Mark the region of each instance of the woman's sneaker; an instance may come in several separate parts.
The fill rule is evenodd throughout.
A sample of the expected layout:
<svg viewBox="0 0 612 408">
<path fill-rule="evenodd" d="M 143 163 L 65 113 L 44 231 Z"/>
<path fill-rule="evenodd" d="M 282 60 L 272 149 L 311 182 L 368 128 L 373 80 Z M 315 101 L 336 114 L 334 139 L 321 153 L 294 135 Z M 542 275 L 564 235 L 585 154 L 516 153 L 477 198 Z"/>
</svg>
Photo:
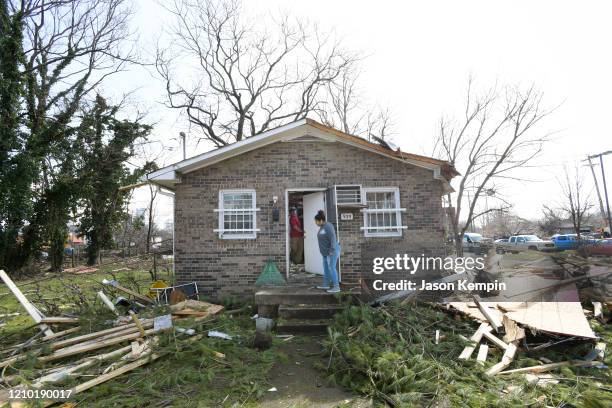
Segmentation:
<svg viewBox="0 0 612 408">
<path fill-rule="evenodd" d="M 330 288 L 330 286 L 320 285 L 322 286 L 316 286 L 316 289 L 327 290 L 331 289 Z"/>
<path fill-rule="evenodd" d="M 339 287 L 336 287 L 326 290 L 327 293 L 337 293 L 341 292 L 341 291 Z"/>
</svg>

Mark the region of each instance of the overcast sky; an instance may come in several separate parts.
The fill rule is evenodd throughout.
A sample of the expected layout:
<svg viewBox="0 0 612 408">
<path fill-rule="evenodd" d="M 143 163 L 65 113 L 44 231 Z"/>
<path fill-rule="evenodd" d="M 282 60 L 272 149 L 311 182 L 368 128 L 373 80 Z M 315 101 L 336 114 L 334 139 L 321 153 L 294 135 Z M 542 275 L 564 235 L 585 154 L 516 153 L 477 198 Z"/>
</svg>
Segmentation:
<svg viewBox="0 0 612 408">
<path fill-rule="evenodd" d="M 610 51 L 612 2 L 606 1 L 412 1 L 248 0 L 248 7 L 261 13 L 285 11 L 294 16 L 316 22 L 324 29 L 334 29 L 349 47 L 361 51 L 368 56 L 363 62 L 362 85 L 371 102 L 390 107 L 393 112 L 396 133 L 392 140 L 405 151 L 430 155 L 438 119 L 443 115 L 454 115 L 461 108 L 468 76 L 473 75 L 481 86 L 486 87 L 495 82 L 513 84 L 535 84 L 545 95 L 544 103 L 550 107 L 560 105 L 539 130 L 543 133 L 555 131 L 555 141 L 548 144 L 537 164 L 541 167 L 528 170 L 539 181 L 506 183 L 504 193 L 511 198 L 519 215 L 530 218 L 539 217 L 542 204 L 554 201 L 559 189 L 555 176 L 561 172 L 563 164 L 573 164 L 588 155 L 612 149 L 609 125 L 610 96 L 612 91 L 612 59 Z M 159 103 L 163 97 L 163 84 L 144 70 L 135 68 L 105 85 L 106 90 L 118 93 L 139 87 L 133 98 L 148 106 L 150 120 L 157 122 L 153 137 L 178 148 L 177 134 L 186 127 L 177 112 L 166 109 Z M 164 10 L 152 1 L 142 0 L 136 2 L 135 28 L 140 34 L 143 49 L 150 49 L 168 17 Z M 161 224 L 172 215 L 167 199 L 157 205 Z M 134 207 L 145 207 L 146 192 L 137 192 Z M 607 158 L 608 187 L 612 189 L 612 154 Z M 163 165 L 179 158 L 178 150 L 163 157 Z M 191 145 L 189 156 L 209 149 L 205 146 Z"/>
</svg>

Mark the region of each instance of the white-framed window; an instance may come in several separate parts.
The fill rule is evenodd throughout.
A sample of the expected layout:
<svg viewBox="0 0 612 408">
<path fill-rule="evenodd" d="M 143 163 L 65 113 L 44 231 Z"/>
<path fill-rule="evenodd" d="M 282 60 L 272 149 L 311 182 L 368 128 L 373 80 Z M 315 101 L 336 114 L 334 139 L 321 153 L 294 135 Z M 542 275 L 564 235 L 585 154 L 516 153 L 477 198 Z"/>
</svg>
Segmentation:
<svg viewBox="0 0 612 408">
<path fill-rule="evenodd" d="M 364 188 L 365 202 L 366 208 L 362 209 L 364 217 L 364 226 L 362 228 L 366 237 L 393 237 L 402 235 L 402 230 L 406 228 L 401 221 L 401 213 L 406 211 L 404 208 L 400 208 L 400 200 L 399 189 L 396 187 L 386 187 L 384 188 Z"/>
<path fill-rule="evenodd" d="M 256 194 L 254 189 L 242 189 L 238 190 L 219 190 L 219 208 L 214 210 L 219 213 L 218 229 L 215 229 L 221 239 L 255 239 L 259 230 L 256 225 L 256 214 L 259 208 L 256 208 Z"/>
</svg>

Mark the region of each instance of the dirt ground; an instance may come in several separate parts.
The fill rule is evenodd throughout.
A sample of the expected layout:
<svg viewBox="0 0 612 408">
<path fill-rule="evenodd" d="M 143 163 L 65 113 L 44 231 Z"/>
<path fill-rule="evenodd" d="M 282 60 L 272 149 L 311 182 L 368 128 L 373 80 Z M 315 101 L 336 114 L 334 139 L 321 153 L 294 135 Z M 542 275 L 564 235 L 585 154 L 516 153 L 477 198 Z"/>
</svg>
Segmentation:
<svg viewBox="0 0 612 408">
<path fill-rule="evenodd" d="M 326 383 L 323 370 L 315 368 L 317 364 L 322 365 L 327 364 L 321 357 L 320 337 L 310 336 L 296 336 L 279 347 L 279 351 L 286 355 L 282 362 L 278 363 L 272 368 L 269 380 L 271 387 L 275 387 L 278 391 L 269 391 L 263 399 L 259 401 L 261 407 L 272 408 L 291 408 L 314 407 L 327 408 L 340 407 L 363 408 L 371 406 L 368 402 L 351 393 Z"/>
</svg>

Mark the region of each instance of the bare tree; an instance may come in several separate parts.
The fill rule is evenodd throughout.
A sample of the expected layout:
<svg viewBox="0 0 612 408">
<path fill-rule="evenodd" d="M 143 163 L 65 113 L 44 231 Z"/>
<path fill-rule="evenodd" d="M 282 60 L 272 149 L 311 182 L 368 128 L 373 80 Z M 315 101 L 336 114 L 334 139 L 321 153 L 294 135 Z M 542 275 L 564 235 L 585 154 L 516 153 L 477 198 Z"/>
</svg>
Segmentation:
<svg viewBox="0 0 612 408">
<path fill-rule="evenodd" d="M 327 85 L 327 101 L 320 105 L 316 112 L 321 121 L 328 126 L 341 130 L 346 133 L 363 137 L 369 140 L 374 136 L 383 139 L 391 134 L 394 126 L 390 110 L 368 106 L 359 87 L 360 72 L 354 66 L 344 70 L 341 74 Z"/>
<path fill-rule="evenodd" d="M 584 177 L 577 165 L 571 172 L 566 166 L 564 169 L 564 179 L 559 181 L 561 189 L 563 200 L 560 204 L 559 208 L 569 219 L 572 223 L 575 232 L 579 241 L 581 237 L 581 228 L 584 219 L 587 213 L 593 206 L 590 192 L 585 191 Z"/>
<path fill-rule="evenodd" d="M 563 223 L 563 218 L 561 212 L 557 209 L 548 205 L 544 205 L 542 210 L 543 214 L 542 218 L 539 222 L 539 229 L 545 234 L 549 236 L 555 234 L 559 229 Z"/>
<path fill-rule="evenodd" d="M 147 234 L 146 241 L 146 253 L 148 254 L 150 251 L 152 240 L 152 235 L 154 231 L 154 227 L 155 225 L 154 221 L 155 209 L 155 200 L 158 194 L 158 190 L 156 186 L 149 184 L 149 191 L 150 193 L 148 209 L 147 208 L 148 216 Z"/>
<path fill-rule="evenodd" d="M 509 211 L 497 211 L 492 213 L 488 225 L 490 226 L 486 234 L 492 234 L 496 237 L 508 237 L 514 235 L 526 234 L 530 232 L 537 227 L 534 223 Z"/>
<path fill-rule="evenodd" d="M 259 30 L 246 22 L 239 2 L 231 0 L 176 0 L 168 9 L 176 19 L 171 28 L 170 40 L 177 54 L 172 55 L 162 45 L 158 46 L 156 58 L 157 71 L 166 83 L 167 106 L 183 110 L 190 124 L 200 131 L 203 139 L 210 141 L 218 147 L 252 136 L 285 123 L 303 118 L 309 113 L 318 110 L 322 102 L 320 97 L 328 84 L 337 78 L 356 61 L 356 56 L 342 49 L 341 44 L 330 34 L 323 34 L 312 26 L 293 21 L 287 17 L 264 23 L 258 21 Z M 185 69 L 195 69 L 199 74 L 194 77 L 187 74 Z"/>
<path fill-rule="evenodd" d="M 132 13 L 125 0 L 39 0 L 21 1 L 11 0 L 10 5 L 13 13 L 22 13 L 24 23 L 24 75 L 26 79 L 26 105 L 29 127 L 34 139 L 42 143 L 47 143 L 61 136 L 61 126 L 48 126 L 49 118 L 55 125 L 66 125 L 76 112 L 83 97 L 100 85 L 105 78 L 125 68 L 126 64 L 134 61 L 135 55 L 128 42 L 132 35 L 127 26 Z"/>
<path fill-rule="evenodd" d="M 551 112 L 541 109 L 542 94 L 533 87 L 523 90 L 518 87 L 494 87 L 479 95 L 474 90 L 473 78 L 468 79 L 466 101 L 462 118 L 456 122 L 442 118 L 439 125 L 439 132 L 434 149 L 434 155 L 446 160 L 458 170 L 461 175 L 455 196 L 451 201 L 455 207 L 451 223 L 457 253 L 461 255 L 463 235 L 474 220 L 490 212 L 509 209 L 511 205 L 500 194 L 496 182 L 501 179 L 517 179 L 511 171 L 526 166 L 540 154 L 548 136 L 535 132 L 535 126 Z M 483 210 L 477 210 L 477 204 L 484 195 L 498 202 Z"/>
</svg>

